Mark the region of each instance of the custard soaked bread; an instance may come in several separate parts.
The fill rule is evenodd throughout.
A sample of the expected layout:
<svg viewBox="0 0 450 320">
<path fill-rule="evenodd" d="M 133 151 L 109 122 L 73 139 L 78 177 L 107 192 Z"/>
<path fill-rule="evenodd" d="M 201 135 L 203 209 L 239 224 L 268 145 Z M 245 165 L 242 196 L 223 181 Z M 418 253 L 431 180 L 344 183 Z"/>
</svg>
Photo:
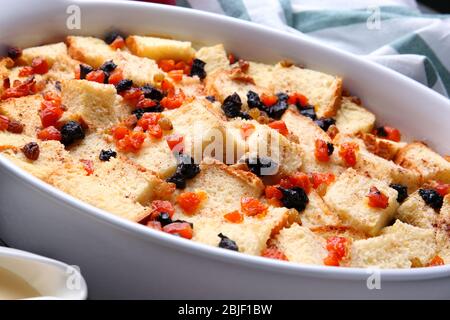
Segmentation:
<svg viewBox="0 0 450 320">
<path fill-rule="evenodd" d="M 404 143 L 399 129 L 378 122 L 369 105 L 344 90 L 342 76 L 329 74 L 284 60 L 273 64 L 247 60 L 230 52 L 221 43 L 200 47 L 189 41 L 111 32 L 103 39 L 86 36 L 69 36 L 62 42 L 23 49 L 11 47 L 0 61 L 0 154 L 17 166 L 70 195 L 117 216 L 159 231 L 227 250 L 302 264 L 342 267 L 414 268 L 436 266 L 450 263 L 450 184 L 450 165 L 447 157 L 438 154 L 421 142 Z"/>
</svg>

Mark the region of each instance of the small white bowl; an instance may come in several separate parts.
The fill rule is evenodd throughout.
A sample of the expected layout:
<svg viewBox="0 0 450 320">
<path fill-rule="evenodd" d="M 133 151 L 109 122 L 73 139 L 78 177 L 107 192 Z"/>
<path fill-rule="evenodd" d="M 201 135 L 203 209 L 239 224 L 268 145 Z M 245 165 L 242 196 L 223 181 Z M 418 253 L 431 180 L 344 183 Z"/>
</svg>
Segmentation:
<svg viewBox="0 0 450 320">
<path fill-rule="evenodd" d="M 47 299 L 51 300 L 56 299 L 83 300 L 87 298 L 87 287 L 84 279 L 79 271 L 75 268 L 61 262 L 23 251 L 9 248 L 0 247 L 0 267 L 18 276 L 27 282 L 33 288 L 41 294 L 39 296 L 28 299 Z"/>
</svg>

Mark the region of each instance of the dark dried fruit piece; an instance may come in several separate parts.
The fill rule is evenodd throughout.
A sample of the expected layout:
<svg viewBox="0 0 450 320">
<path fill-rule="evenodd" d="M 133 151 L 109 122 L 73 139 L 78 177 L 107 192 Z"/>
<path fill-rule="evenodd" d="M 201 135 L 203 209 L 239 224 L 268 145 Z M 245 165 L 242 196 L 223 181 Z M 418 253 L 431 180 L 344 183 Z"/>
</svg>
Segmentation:
<svg viewBox="0 0 450 320">
<path fill-rule="evenodd" d="M 188 155 L 184 154 L 177 154 L 177 161 L 178 163 L 176 171 L 174 175 L 166 180 L 167 182 L 174 183 L 178 189 L 184 189 L 186 186 L 186 180 L 194 178 L 200 171 L 199 165 L 194 163 L 194 159 Z"/>
<path fill-rule="evenodd" d="M 16 47 L 8 47 L 7 50 L 7 56 L 12 59 L 14 60 L 18 58 L 22 55 L 22 50 L 20 48 Z"/>
<path fill-rule="evenodd" d="M 233 93 L 233 94 L 227 97 L 224 101 L 222 105 L 222 108 L 225 114 L 228 118 L 234 118 L 239 116 L 241 112 L 242 103 L 240 97 L 237 93 Z"/>
<path fill-rule="evenodd" d="M 221 233 L 219 233 L 218 236 L 221 239 L 218 245 L 218 247 L 234 251 L 239 251 L 239 249 L 235 241 L 234 241 L 230 239 L 226 236 Z"/>
<path fill-rule="evenodd" d="M 117 30 L 115 30 L 108 32 L 105 36 L 104 40 L 107 44 L 111 44 L 116 38 L 120 36 L 121 37 L 124 39 L 126 38 L 126 35 L 123 33 Z"/>
<path fill-rule="evenodd" d="M 148 84 L 142 86 L 141 89 L 145 97 L 146 98 L 158 101 L 160 101 L 162 100 L 164 96 L 162 92 L 154 87 Z"/>
<path fill-rule="evenodd" d="M 336 122 L 336 120 L 332 118 L 327 118 L 323 117 L 323 118 L 318 119 L 314 121 L 320 128 L 326 132 L 330 126 L 335 124 Z"/>
<path fill-rule="evenodd" d="M 387 130 L 386 132 L 384 125 L 380 127 L 376 128 L 376 135 L 379 137 L 383 137 L 383 138 L 388 136 Z"/>
<path fill-rule="evenodd" d="M 132 111 L 132 114 L 136 115 L 136 117 L 138 120 L 142 117 L 144 113 L 155 113 L 162 112 L 164 108 L 160 105 L 155 105 L 157 106 L 146 108 L 139 108 Z"/>
<path fill-rule="evenodd" d="M 204 68 L 206 64 L 205 62 L 199 59 L 194 59 L 192 63 L 190 74 L 191 77 L 197 75 L 200 79 L 204 79 L 206 76 L 207 75 L 205 70 L 204 69 Z"/>
<path fill-rule="evenodd" d="M 212 102 L 212 103 L 216 101 L 215 97 L 211 95 L 212 96 L 208 96 L 204 97 L 209 101 Z"/>
<path fill-rule="evenodd" d="M 282 192 L 283 196 L 281 200 L 282 203 L 284 207 L 291 209 L 293 208 L 297 210 L 298 212 L 302 212 L 306 207 L 306 206 L 309 202 L 308 196 L 307 195 L 304 189 L 299 187 L 295 187 L 287 189 L 286 188 L 278 187 L 278 191 L 279 190 Z"/>
<path fill-rule="evenodd" d="M 397 201 L 397 202 L 401 203 L 407 198 L 408 194 L 407 190 L 407 186 L 406 186 L 399 184 L 390 184 L 390 187 L 397 191 L 398 192 Z"/>
<path fill-rule="evenodd" d="M 7 131 L 18 134 L 22 133 L 24 128 L 24 125 L 19 122 L 14 120 L 10 120 L 8 124 L 8 126 Z"/>
<path fill-rule="evenodd" d="M 257 108 L 261 110 L 264 110 L 264 107 L 260 99 L 259 95 L 255 92 L 250 90 L 247 94 L 247 103 L 250 109 L 251 108 Z"/>
<path fill-rule="evenodd" d="M 80 70 L 80 79 L 85 79 L 87 74 L 93 71 L 94 69 L 88 65 L 84 64 L 80 64 L 79 66 Z"/>
<path fill-rule="evenodd" d="M 265 110 L 269 116 L 270 117 L 274 119 L 280 119 L 284 113 L 288 108 L 288 100 L 289 96 L 287 94 L 283 93 L 278 93 L 277 95 L 278 99 L 277 103 L 265 109 Z"/>
<path fill-rule="evenodd" d="M 240 112 L 239 117 L 246 120 L 250 120 L 253 118 L 246 112 Z"/>
<path fill-rule="evenodd" d="M 328 142 L 327 145 L 328 156 L 331 156 L 333 154 L 334 150 L 334 146 L 333 144 Z"/>
<path fill-rule="evenodd" d="M 131 89 L 132 85 L 133 85 L 133 81 L 129 79 L 121 79 L 116 85 L 116 89 L 117 93 L 118 93 Z"/>
<path fill-rule="evenodd" d="M 21 149 L 27 159 L 34 161 L 38 159 L 39 158 L 40 150 L 39 145 L 35 142 L 31 142 L 27 144 Z"/>
<path fill-rule="evenodd" d="M 161 226 L 164 226 L 173 223 L 172 219 L 171 219 L 169 214 L 165 212 L 161 212 L 157 217 L 156 220 L 160 222 L 161 224 Z"/>
<path fill-rule="evenodd" d="M 245 159 L 245 164 L 246 162 L 247 166 L 251 172 L 258 176 L 265 175 L 275 175 L 278 170 L 278 164 L 276 163 L 271 159 L 267 157 L 263 157 L 253 156 L 254 157 L 249 157 Z"/>
<path fill-rule="evenodd" d="M 428 206 L 432 207 L 433 209 L 438 210 L 442 207 L 443 203 L 443 198 L 436 190 L 432 189 L 419 189 L 419 194 Z"/>
<path fill-rule="evenodd" d="M 301 108 L 299 109 L 299 113 L 304 116 L 309 118 L 313 120 L 313 121 L 317 119 L 317 114 L 316 116 L 315 110 L 313 106 L 307 106 L 309 107 Z"/>
<path fill-rule="evenodd" d="M 100 160 L 103 161 L 109 161 L 111 157 L 112 157 L 116 158 L 117 154 L 118 153 L 110 149 L 107 150 L 101 150 L 99 157 Z"/>
<path fill-rule="evenodd" d="M 112 61 L 114 60 L 108 60 L 101 65 L 99 69 L 103 71 L 107 74 L 111 73 L 113 71 L 117 68 L 117 65 Z"/>
<path fill-rule="evenodd" d="M 69 121 L 63 125 L 61 129 L 61 143 L 62 143 L 66 146 L 70 145 L 71 144 L 77 140 L 84 139 L 85 135 L 84 130 L 80 124 L 78 122 L 74 121 Z"/>
</svg>

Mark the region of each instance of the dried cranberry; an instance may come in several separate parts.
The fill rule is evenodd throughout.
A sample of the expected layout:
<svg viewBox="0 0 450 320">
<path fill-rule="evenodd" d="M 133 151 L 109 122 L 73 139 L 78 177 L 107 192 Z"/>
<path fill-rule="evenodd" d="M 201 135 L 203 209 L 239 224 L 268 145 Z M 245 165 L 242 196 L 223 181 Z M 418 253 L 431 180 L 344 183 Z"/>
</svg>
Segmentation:
<svg viewBox="0 0 450 320">
<path fill-rule="evenodd" d="M 192 63 L 190 74 L 191 77 L 197 75 L 200 79 L 204 79 L 206 76 L 206 72 L 204 69 L 204 68 L 206 64 L 205 62 L 199 59 L 194 59 Z"/>
<path fill-rule="evenodd" d="M 35 142 L 31 142 L 27 144 L 21 149 L 27 159 L 34 161 L 38 159 L 39 158 L 40 150 L 39 145 Z"/>
<path fill-rule="evenodd" d="M 442 207 L 443 203 L 443 198 L 436 190 L 432 189 L 419 189 L 419 194 L 425 202 L 425 203 L 431 207 L 436 210 L 438 210 Z"/>
<path fill-rule="evenodd" d="M 397 191 L 398 192 L 397 201 L 397 202 L 401 203 L 407 198 L 408 194 L 407 190 L 407 186 L 406 186 L 399 184 L 390 184 L 390 187 Z"/>
<path fill-rule="evenodd" d="M 300 212 L 302 212 L 306 207 L 306 206 L 309 202 L 308 196 L 307 195 L 304 189 L 299 187 L 295 187 L 287 189 L 286 188 L 278 187 L 278 191 L 279 190 L 282 192 L 283 196 L 281 200 L 282 203 L 284 207 L 289 208 L 293 208 Z"/>
<path fill-rule="evenodd" d="M 331 156 L 333 154 L 334 150 L 334 146 L 333 144 L 328 142 L 327 145 L 328 156 Z"/>
<path fill-rule="evenodd" d="M 317 119 L 317 114 L 316 116 L 315 110 L 313 106 L 307 106 L 307 107 L 299 109 L 299 113 L 304 116 L 309 118 L 313 120 L 313 121 Z"/>
<path fill-rule="evenodd" d="M 18 58 L 22 55 L 22 50 L 20 48 L 16 47 L 8 47 L 7 49 L 7 53 L 8 57 L 14 60 Z"/>
<path fill-rule="evenodd" d="M 116 88 L 117 93 L 118 93 L 131 89 L 132 85 L 133 85 L 133 81 L 129 79 L 122 79 L 117 83 Z"/>
<path fill-rule="evenodd" d="M 103 161 L 109 161 L 111 157 L 112 157 L 116 158 L 117 154 L 118 153 L 110 149 L 107 150 L 101 150 L 99 157 L 100 160 Z"/>
<path fill-rule="evenodd" d="M 154 87 L 148 84 L 145 85 L 141 87 L 141 90 L 146 98 L 158 101 L 160 101 L 162 100 L 164 96 L 162 92 Z"/>
<path fill-rule="evenodd" d="M 94 69 L 90 66 L 85 64 L 81 64 L 79 65 L 80 71 L 80 79 L 85 79 L 87 74 L 93 71 Z"/>
<path fill-rule="evenodd" d="M 124 40 L 126 37 L 126 35 L 120 31 L 116 30 L 114 30 L 109 32 L 105 35 L 104 40 L 107 44 L 111 44 L 117 37 L 122 37 Z"/>
<path fill-rule="evenodd" d="M 8 126 L 7 131 L 18 134 L 22 133 L 24 128 L 24 125 L 19 122 L 14 120 L 10 120 L 8 124 Z"/>
<path fill-rule="evenodd" d="M 260 99 L 259 95 L 255 92 L 250 90 L 247 94 L 247 103 L 250 108 L 257 108 L 261 110 L 264 110 L 264 107 Z"/>
<path fill-rule="evenodd" d="M 226 236 L 221 233 L 219 233 L 218 236 L 221 239 L 218 245 L 221 249 L 222 248 L 234 251 L 239 251 L 239 249 L 235 241 L 232 240 Z"/>
<path fill-rule="evenodd" d="M 276 163 L 271 159 L 267 157 L 249 156 L 251 157 L 246 158 L 244 162 L 248 165 L 247 166 L 251 172 L 258 176 L 265 175 L 274 175 L 278 170 L 278 164 Z"/>
<path fill-rule="evenodd" d="M 277 95 L 278 99 L 277 103 L 276 103 L 270 107 L 265 109 L 265 110 L 270 117 L 274 119 L 280 119 L 284 113 L 288 108 L 288 101 L 289 97 L 287 94 L 283 93 L 278 93 Z"/>
<path fill-rule="evenodd" d="M 236 92 L 231 95 L 227 97 L 224 101 L 222 105 L 222 108 L 225 114 L 228 118 L 234 118 L 239 116 L 241 112 L 242 103 L 239 95 Z"/>
<path fill-rule="evenodd" d="M 332 118 L 329 118 L 323 117 L 314 121 L 320 128 L 326 132 L 330 126 L 335 124 L 336 122 L 336 120 Z"/>
<path fill-rule="evenodd" d="M 78 122 L 74 121 L 69 121 L 63 125 L 61 129 L 61 143 L 62 143 L 66 146 L 70 145 L 71 144 L 77 140 L 84 139 L 85 135 L 84 130 L 80 124 Z"/>
</svg>

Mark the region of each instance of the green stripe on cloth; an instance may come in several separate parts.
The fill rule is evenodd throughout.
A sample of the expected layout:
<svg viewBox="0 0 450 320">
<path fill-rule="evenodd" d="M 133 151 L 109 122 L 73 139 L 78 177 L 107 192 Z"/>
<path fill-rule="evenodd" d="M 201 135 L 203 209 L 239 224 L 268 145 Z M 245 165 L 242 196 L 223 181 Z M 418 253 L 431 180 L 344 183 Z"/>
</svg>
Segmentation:
<svg viewBox="0 0 450 320">
<path fill-rule="evenodd" d="M 424 64 L 425 73 L 427 78 L 428 87 L 432 88 L 436 83 L 438 79 L 435 68 L 429 58 L 425 57 Z"/>
<path fill-rule="evenodd" d="M 185 7 L 187 8 L 191 8 L 191 6 L 188 1 L 189 0 L 176 0 L 176 5 L 179 6 Z"/>
<path fill-rule="evenodd" d="M 450 73 L 441 62 L 439 59 L 425 41 L 417 34 L 413 34 L 408 36 L 393 43 L 391 45 L 398 53 L 403 54 L 414 54 L 421 55 L 427 57 L 425 64 L 425 69 L 427 77 L 427 81 L 429 81 L 429 86 L 432 87 L 436 83 L 437 79 L 434 79 L 431 73 L 431 69 L 433 69 L 433 74 L 435 70 L 441 79 L 446 90 L 448 95 L 450 92 Z"/>
<path fill-rule="evenodd" d="M 294 17 L 293 12 L 292 5 L 290 0 L 279 0 L 280 6 L 282 7 L 287 25 L 292 26 L 293 26 Z"/>
<path fill-rule="evenodd" d="M 218 0 L 218 2 L 226 15 L 229 16 L 249 21 L 251 20 L 246 8 L 242 0 Z"/>
</svg>

